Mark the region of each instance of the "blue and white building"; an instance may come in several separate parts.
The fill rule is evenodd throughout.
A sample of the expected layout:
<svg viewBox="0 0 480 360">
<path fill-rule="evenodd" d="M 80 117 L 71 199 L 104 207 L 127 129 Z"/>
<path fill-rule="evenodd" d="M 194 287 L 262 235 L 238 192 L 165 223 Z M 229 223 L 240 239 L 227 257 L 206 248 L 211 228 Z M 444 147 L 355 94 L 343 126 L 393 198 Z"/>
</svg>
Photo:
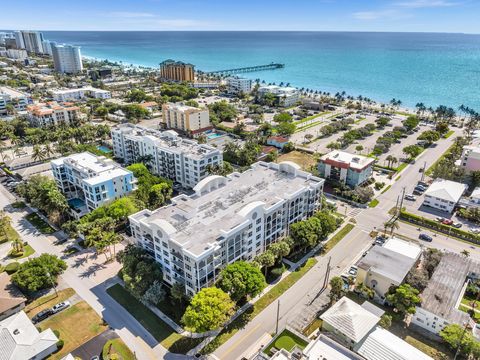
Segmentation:
<svg viewBox="0 0 480 360">
<path fill-rule="evenodd" d="M 328 178 L 349 186 L 353 188 L 364 183 L 372 177 L 373 173 L 373 166 L 376 159 L 337 150 L 335 150 L 321 157 L 318 166 L 319 173 L 321 177 Z"/>
<path fill-rule="evenodd" d="M 102 156 L 97 156 L 87 152 L 75 154 L 51 161 L 52 171 L 58 187 L 66 197 L 72 210 L 72 214 L 78 218 L 99 207 L 105 204 L 120 198 L 135 190 L 135 186 L 136 180 L 131 171 L 127 170 L 112 160 Z"/>
</svg>

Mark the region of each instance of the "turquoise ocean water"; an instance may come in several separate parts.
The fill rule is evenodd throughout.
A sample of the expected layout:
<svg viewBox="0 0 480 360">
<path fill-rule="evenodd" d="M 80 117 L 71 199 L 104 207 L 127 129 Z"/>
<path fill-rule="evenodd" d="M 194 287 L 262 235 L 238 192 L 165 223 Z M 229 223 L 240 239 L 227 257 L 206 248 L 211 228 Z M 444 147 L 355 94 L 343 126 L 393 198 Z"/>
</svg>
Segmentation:
<svg viewBox="0 0 480 360">
<path fill-rule="evenodd" d="M 44 32 L 45 37 L 53 41 L 70 43 L 82 46 L 82 55 L 155 67 L 163 60 L 170 58 L 195 64 L 197 69 L 208 71 L 279 62 L 286 65 L 284 69 L 252 73 L 243 75 L 254 79 L 259 78 L 268 82 L 289 83 L 293 86 L 325 91 L 333 93 L 344 91 L 353 96 L 363 95 L 379 101 L 388 101 L 393 98 L 401 99 L 405 106 L 412 107 L 418 102 L 423 102 L 428 106 L 446 105 L 456 108 L 463 104 L 480 111 L 480 35 L 413 33 L 363 33 L 341 32 Z"/>
</svg>

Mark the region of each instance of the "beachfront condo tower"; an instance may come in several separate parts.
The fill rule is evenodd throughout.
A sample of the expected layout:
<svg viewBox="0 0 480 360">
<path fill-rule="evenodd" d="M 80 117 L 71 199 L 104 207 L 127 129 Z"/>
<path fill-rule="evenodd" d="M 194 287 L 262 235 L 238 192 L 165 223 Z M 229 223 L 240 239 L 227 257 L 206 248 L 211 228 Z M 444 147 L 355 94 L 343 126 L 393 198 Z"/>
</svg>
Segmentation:
<svg viewBox="0 0 480 360">
<path fill-rule="evenodd" d="M 179 82 L 194 82 L 194 65 L 173 60 L 169 59 L 164 61 L 160 65 L 160 77 L 165 80 Z"/>
<path fill-rule="evenodd" d="M 77 46 L 67 45 L 66 44 L 60 45 L 53 43 L 51 45 L 51 49 L 54 62 L 54 68 L 56 72 L 62 73 L 73 74 L 77 73 L 82 72 L 83 68 L 81 56 L 80 47 Z"/>
</svg>

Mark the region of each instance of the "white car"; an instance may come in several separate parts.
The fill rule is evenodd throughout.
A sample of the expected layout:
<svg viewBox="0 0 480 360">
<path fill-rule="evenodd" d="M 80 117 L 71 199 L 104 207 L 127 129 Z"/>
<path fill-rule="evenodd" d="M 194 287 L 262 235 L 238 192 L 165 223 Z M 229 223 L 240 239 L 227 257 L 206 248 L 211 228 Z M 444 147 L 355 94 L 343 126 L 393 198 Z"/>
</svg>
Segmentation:
<svg viewBox="0 0 480 360">
<path fill-rule="evenodd" d="M 69 307 L 70 306 L 70 302 L 69 301 L 65 301 L 60 303 L 59 303 L 53 306 L 51 310 L 52 310 L 53 313 L 57 313 Z"/>
<path fill-rule="evenodd" d="M 405 197 L 406 200 L 414 201 L 416 200 L 416 196 L 412 194 L 406 194 Z"/>
<path fill-rule="evenodd" d="M 351 266 L 348 272 L 348 274 L 352 276 L 356 276 L 358 271 L 358 268 L 355 266 Z"/>
</svg>

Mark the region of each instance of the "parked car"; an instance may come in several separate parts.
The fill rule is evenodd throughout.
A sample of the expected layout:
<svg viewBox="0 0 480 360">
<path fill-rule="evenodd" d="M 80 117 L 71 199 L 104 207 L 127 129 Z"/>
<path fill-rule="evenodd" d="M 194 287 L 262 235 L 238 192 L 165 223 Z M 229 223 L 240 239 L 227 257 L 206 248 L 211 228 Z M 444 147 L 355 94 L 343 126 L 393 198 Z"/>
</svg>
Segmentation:
<svg viewBox="0 0 480 360">
<path fill-rule="evenodd" d="M 356 276 L 358 271 L 358 268 L 355 266 L 351 266 L 348 272 L 349 275 Z"/>
<path fill-rule="evenodd" d="M 53 312 L 51 309 L 45 309 L 37 314 L 32 318 L 32 322 L 35 324 L 47 318 L 54 313 Z"/>
<path fill-rule="evenodd" d="M 70 302 L 69 301 L 65 301 L 60 303 L 59 303 L 53 306 L 51 310 L 52 310 L 53 313 L 57 313 L 69 307 L 70 306 Z"/>
<path fill-rule="evenodd" d="M 414 201 L 416 200 L 416 196 L 415 196 L 412 194 L 406 194 L 405 197 L 406 200 Z"/>
<path fill-rule="evenodd" d="M 447 219 L 444 218 L 442 217 L 436 217 L 435 220 L 439 222 L 442 222 Z"/>
<path fill-rule="evenodd" d="M 370 251 L 365 251 L 362 255 L 362 257 L 365 257 L 369 252 Z"/>
<path fill-rule="evenodd" d="M 429 235 L 422 233 L 419 235 L 419 239 L 429 242 L 431 242 L 433 240 L 432 237 L 429 236 Z"/>
<path fill-rule="evenodd" d="M 450 219 L 444 219 L 442 222 L 442 224 L 447 225 L 452 225 L 453 223 L 454 222 Z"/>
<path fill-rule="evenodd" d="M 419 190 L 423 192 L 427 189 L 427 187 L 420 185 L 416 185 L 415 188 L 417 190 Z"/>
<path fill-rule="evenodd" d="M 470 228 L 470 232 L 476 234 L 480 234 L 480 228 Z"/>
<path fill-rule="evenodd" d="M 456 228 L 461 228 L 462 227 L 462 223 L 456 222 L 451 225 Z"/>
<path fill-rule="evenodd" d="M 423 186 L 424 188 L 428 188 L 429 185 L 427 183 L 420 181 L 418 181 L 417 185 L 419 186 Z"/>
</svg>

